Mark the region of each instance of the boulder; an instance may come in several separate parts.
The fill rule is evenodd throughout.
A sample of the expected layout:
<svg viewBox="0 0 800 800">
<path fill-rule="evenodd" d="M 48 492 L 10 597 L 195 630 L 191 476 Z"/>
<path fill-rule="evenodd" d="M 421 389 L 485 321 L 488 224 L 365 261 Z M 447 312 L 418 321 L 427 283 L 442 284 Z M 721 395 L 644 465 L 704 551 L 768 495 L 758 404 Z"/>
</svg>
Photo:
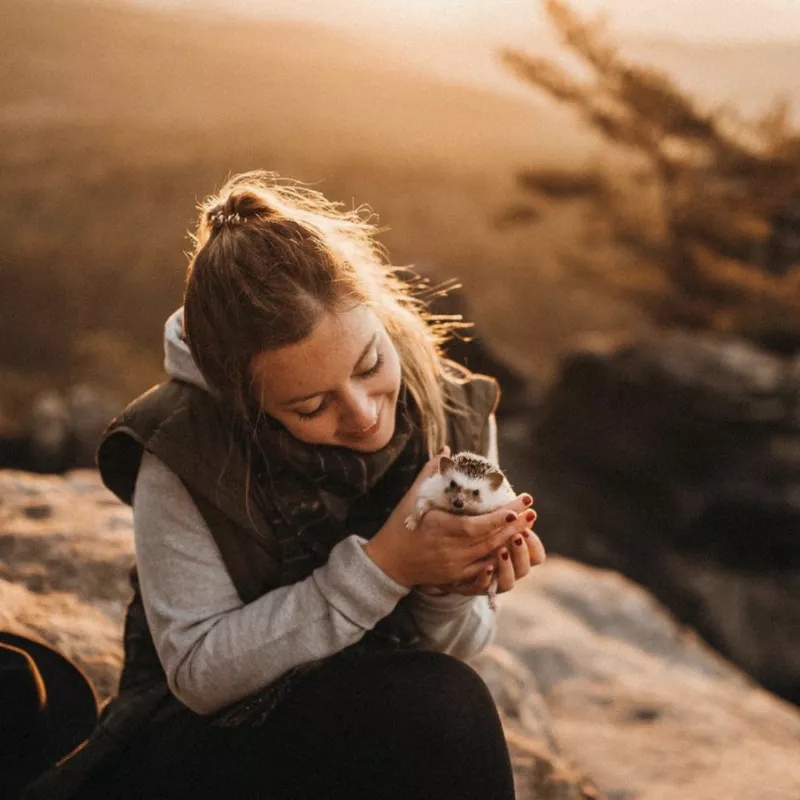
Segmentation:
<svg viewBox="0 0 800 800">
<path fill-rule="evenodd" d="M 80 383 L 69 387 L 64 391 L 49 389 L 34 395 L 26 418 L 12 420 L 4 417 L 0 408 L 0 468 L 12 468 L 44 473 L 61 473 L 67 470 L 94 467 L 96 449 L 109 422 L 122 408 L 108 394 L 90 384 Z"/>
<path fill-rule="evenodd" d="M 543 522 L 541 533 L 550 551 L 617 570 L 646 586 L 684 622 L 693 625 L 710 644 L 772 690 L 796 702 L 800 701 L 800 500 L 800 358 L 779 357 L 736 339 L 674 332 L 649 341 L 621 344 L 608 341 L 578 350 L 566 360 L 558 380 L 542 402 L 533 435 L 526 445 L 530 455 L 524 485 L 533 489 Z"/>
<path fill-rule="evenodd" d="M 70 445 L 70 417 L 66 401 L 62 394 L 56 390 L 49 390 L 40 393 L 34 398 L 29 419 L 29 456 L 30 468 L 38 472 L 60 472 L 68 466 Z"/>
<path fill-rule="evenodd" d="M 733 796 L 739 800 L 781 800 L 800 796 L 800 711 L 760 688 L 677 623 L 651 595 L 618 574 L 553 556 L 509 593 L 500 596 L 496 640 L 471 662 L 490 688 L 502 719 L 513 763 L 519 800 L 688 800 Z M 131 512 L 104 489 L 95 471 L 82 470 L 55 477 L 0 470 L 0 627 L 49 642 L 76 661 L 92 679 L 102 700 L 114 692 L 121 659 L 122 622 L 129 593 L 127 574 L 133 560 Z"/>
</svg>

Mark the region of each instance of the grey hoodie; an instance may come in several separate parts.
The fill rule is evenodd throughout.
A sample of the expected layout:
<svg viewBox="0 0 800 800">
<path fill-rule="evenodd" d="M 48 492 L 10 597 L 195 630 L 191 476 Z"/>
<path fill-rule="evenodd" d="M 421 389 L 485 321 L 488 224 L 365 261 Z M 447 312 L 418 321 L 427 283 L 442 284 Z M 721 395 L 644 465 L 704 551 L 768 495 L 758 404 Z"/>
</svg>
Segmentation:
<svg viewBox="0 0 800 800">
<path fill-rule="evenodd" d="M 146 617 L 172 692 L 187 706 L 201 715 L 213 712 L 264 687 L 293 666 L 336 653 L 356 641 L 392 610 L 400 599 L 411 592 L 415 617 L 430 647 L 465 660 L 480 652 L 493 638 L 494 615 L 485 596 L 471 598 L 455 594 L 434 598 L 396 583 L 371 560 L 361 546 L 366 540 L 353 534 L 334 546 L 327 563 L 300 582 L 273 590 L 245 606 L 239 598 L 210 531 L 180 479 L 153 455 L 145 452 L 136 483 L 133 506 L 136 555 Z M 182 307 L 172 314 L 165 325 L 165 366 L 168 374 L 209 390 L 182 336 Z M 493 419 L 490 455 L 496 458 L 496 433 Z"/>
</svg>

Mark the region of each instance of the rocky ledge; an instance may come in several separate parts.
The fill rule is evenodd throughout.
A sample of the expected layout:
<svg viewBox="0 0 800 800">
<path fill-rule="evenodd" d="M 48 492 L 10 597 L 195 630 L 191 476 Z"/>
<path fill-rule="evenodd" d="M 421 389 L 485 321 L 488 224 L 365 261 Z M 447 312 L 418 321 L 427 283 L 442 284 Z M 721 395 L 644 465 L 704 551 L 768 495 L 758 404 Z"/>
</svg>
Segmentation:
<svg viewBox="0 0 800 800">
<path fill-rule="evenodd" d="M 600 800 L 703 800 L 726 797 L 738 800 L 784 800 L 800 796 L 800 710 L 760 688 L 677 623 L 647 592 L 615 573 L 553 556 L 514 590 L 500 598 L 497 641 L 472 662 L 488 684 L 502 716 L 513 759 L 519 800 Z M 131 514 L 102 487 L 96 472 L 80 470 L 59 477 L 0 470 L 0 628 L 45 640 L 75 660 L 93 680 L 101 700 L 113 693 L 120 668 L 122 622 L 129 591 L 126 574 L 133 560 Z"/>
</svg>

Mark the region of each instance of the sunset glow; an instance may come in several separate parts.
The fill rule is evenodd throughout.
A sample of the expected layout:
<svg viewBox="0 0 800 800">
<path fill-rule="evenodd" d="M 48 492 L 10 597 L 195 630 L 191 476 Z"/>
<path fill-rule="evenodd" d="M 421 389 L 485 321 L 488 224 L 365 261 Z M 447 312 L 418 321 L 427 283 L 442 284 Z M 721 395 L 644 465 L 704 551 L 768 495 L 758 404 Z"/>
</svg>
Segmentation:
<svg viewBox="0 0 800 800">
<path fill-rule="evenodd" d="M 415 0 L 372 2 L 349 0 L 321 3 L 311 0 L 274 0 L 268 3 L 257 0 L 210 0 L 209 5 L 229 12 L 317 21 L 348 28 L 423 28 L 454 32 L 468 30 L 492 36 L 509 36 L 541 27 L 544 21 L 541 3 L 536 0 Z M 741 40 L 786 39 L 800 37 L 800 4 L 794 0 L 624 0 L 572 0 L 571 5 L 581 13 L 608 14 L 615 28 L 622 31 L 706 41 L 725 39 Z M 190 5 L 183 0 L 174 0 L 164 5 Z M 150 4 L 161 4 L 160 0 L 150 0 Z"/>
</svg>

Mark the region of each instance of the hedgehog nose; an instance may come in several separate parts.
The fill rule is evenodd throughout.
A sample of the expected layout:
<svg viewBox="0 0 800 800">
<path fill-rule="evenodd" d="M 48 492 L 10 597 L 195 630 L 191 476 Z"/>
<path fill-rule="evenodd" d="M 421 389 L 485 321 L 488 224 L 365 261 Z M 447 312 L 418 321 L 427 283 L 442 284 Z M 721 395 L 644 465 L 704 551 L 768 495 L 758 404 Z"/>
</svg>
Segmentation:
<svg viewBox="0 0 800 800">
<path fill-rule="evenodd" d="M 459 498 L 455 498 L 452 502 L 453 507 L 459 509 L 463 508 L 464 504 L 464 503 L 463 499 Z"/>
</svg>

